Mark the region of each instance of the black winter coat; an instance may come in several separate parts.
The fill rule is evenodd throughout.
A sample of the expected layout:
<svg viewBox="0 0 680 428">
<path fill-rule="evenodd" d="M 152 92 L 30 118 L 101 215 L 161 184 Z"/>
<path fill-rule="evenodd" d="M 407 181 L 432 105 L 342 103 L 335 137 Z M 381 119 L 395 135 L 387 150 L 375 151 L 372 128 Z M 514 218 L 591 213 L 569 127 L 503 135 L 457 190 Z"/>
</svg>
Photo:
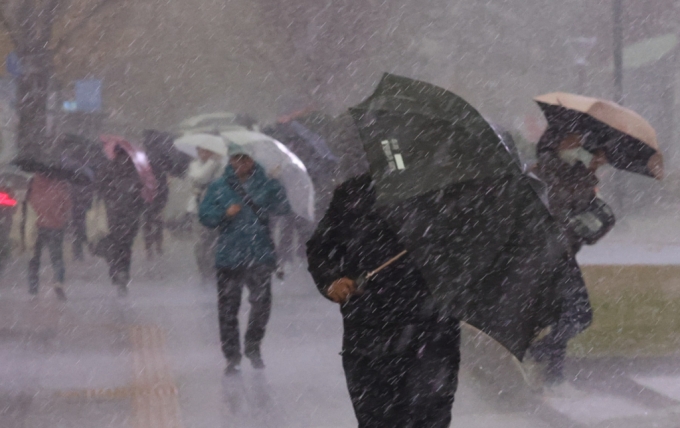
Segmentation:
<svg viewBox="0 0 680 428">
<path fill-rule="evenodd" d="M 120 153 L 115 161 L 109 161 L 100 168 L 97 173 L 98 196 L 105 201 L 109 223 L 114 222 L 118 224 L 132 224 L 138 220 L 144 205 L 144 201 L 141 194 L 143 186 L 133 163 L 127 154 Z M 109 229 L 113 226 L 109 224 Z"/>
<path fill-rule="evenodd" d="M 407 255 L 377 275 L 367 285 L 363 294 L 353 297 L 341 307 L 344 326 L 343 352 L 377 355 L 406 352 L 417 349 L 424 332 L 432 330 L 437 321 L 433 300 L 424 279 Z M 326 297 L 326 290 L 333 281 L 343 277 L 354 279 L 365 273 L 373 270 L 401 252 L 403 248 L 385 221 L 372 210 L 375 197 L 370 177 L 364 175 L 344 182 L 334 193 L 328 211 L 307 244 L 309 270 L 320 292 Z"/>
</svg>

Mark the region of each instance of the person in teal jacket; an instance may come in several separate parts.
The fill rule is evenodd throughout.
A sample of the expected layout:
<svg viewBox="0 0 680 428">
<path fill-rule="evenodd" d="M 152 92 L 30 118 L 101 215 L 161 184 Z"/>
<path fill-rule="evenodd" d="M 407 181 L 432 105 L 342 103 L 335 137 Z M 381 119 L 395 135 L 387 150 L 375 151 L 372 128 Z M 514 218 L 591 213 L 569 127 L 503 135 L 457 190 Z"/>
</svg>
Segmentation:
<svg viewBox="0 0 680 428">
<path fill-rule="evenodd" d="M 218 294 L 218 310 L 222 351 L 227 361 L 227 375 L 240 372 L 241 350 L 239 336 L 238 314 L 243 286 L 248 287 L 251 307 L 245 339 L 245 355 L 256 369 L 264 368 L 260 347 L 270 315 L 272 301 L 271 292 L 271 275 L 276 269 L 275 250 L 269 227 L 269 215 L 286 215 L 290 209 L 284 188 L 277 180 L 267 177 L 263 168 L 255 162 L 243 147 L 232 144 L 229 148 L 230 159 L 223 176 L 211 183 L 199 208 L 199 220 L 204 226 L 219 230 L 216 252 L 216 262 Z"/>
</svg>

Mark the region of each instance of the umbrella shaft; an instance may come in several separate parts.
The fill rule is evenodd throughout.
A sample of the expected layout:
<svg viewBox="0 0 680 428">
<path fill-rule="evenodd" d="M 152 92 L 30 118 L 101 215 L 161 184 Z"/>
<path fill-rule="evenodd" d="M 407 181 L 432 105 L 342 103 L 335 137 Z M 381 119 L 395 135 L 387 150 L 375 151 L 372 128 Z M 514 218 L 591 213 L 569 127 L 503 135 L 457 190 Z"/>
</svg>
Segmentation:
<svg viewBox="0 0 680 428">
<path fill-rule="evenodd" d="M 369 280 L 374 276 L 395 262 L 400 259 L 405 255 L 407 254 L 407 253 L 406 249 L 400 253 L 383 264 L 374 270 L 366 274 L 366 279 Z"/>
</svg>

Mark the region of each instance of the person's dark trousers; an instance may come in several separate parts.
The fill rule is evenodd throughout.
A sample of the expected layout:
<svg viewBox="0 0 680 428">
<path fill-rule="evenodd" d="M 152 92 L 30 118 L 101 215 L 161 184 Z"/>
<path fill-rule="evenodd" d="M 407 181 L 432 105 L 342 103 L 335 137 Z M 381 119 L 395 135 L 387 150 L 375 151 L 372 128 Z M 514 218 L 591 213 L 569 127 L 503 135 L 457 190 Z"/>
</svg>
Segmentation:
<svg viewBox="0 0 680 428">
<path fill-rule="evenodd" d="M 408 352 L 381 356 L 371 356 L 348 352 L 343 353 L 343 365 L 351 399 L 360 428 L 398 427 L 409 428 L 448 428 L 451 421 L 451 410 L 457 386 L 460 357 L 460 333 L 458 321 L 443 323 L 433 331 L 424 332 L 425 344 L 420 343 Z"/>
<path fill-rule="evenodd" d="M 86 220 L 87 211 L 75 210 L 72 213 L 71 226 L 73 237 L 72 247 L 74 258 L 77 260 L 83 260 L 84 256 L 83 248 L 87 243 Z"/>
<path fill-rule="evenodd" d="M 47 246 L 49 252 L 54 273 L 53 277 L 55 282 L 63 285 L 65 277 L 65 268 L 63 258 L 63 251 L 64 229 L 48 229 L 39 227 L 33 256 L 29 262 L 28 276 L 29 282 L 29 290 L 31 294 L 37 294 L 39 285 L 40 264 L 43 246 Z"/>
<path fill-rule="evenodd" d="M 88 242 L 86 227 L 86 219 L 88 210 L 91 208 L 94 196 L 94 185 L 71 185 L 72 212 L 71 213 L 70 230 L 73 236 L 72 247 L 74 258 L 81 261 L 84 257 L 83 248 Z"/>
<path fill-rule="evenodd" d="M 238 317 L 243 287 L 247 287 L 249 292 L 250 313 L 245 338 L 245 356 L 250 357 L 260 357 L 260 344 L 264 337 L 271 310 L 272 301 L 271 288 L 271 276 L 275 267 L 263 265 L 257 265 L 245 268 L 231 269 L 217 268 L 218 309 L 221 345 L 224 356 L 231 363 L 238 363 L 241 358 L 240 335 Z"/>
<path fill-rule="evenodd" d="M 162 211 L 157 211 L 154 206 L 150 206 L 145 210 L 144 215 L 143 231 L 144 235 L 145 247 L 147 254 L 151 255 L 153 253 L 154 247 L 157 254 L 162 254 L 163 250 L 163 232 L 164 226 L 162 216 Z"/>
<path fill-rule="evenodd" d="M 123 214 L 113 211 L 106 216 L 109 224 L 109 235 L 105 238 L 109 248 L 106 249 L 107 260 L 109 264 L 109 275 L 115 285 L 125 285 L 129 282 L 133 243 L 139 228 L 139 210 L 135 216 L 133 211 Z"/>
<path fill-rule="evenodd" d="M 551 326 L 550 332 L 543 338 L 532 345 L 529 352 L 537 361 L 546 363 L 546 382 L 552 384 L 564 381 L 564 370 L 568 341 L 583 331 L 591 324 L 593 315 L 586 286 L 583 280 L 576 260 L 572 258 L 566 262 L 565 275 L 558 279 L 557 285 L 560 289 L 560 296 L 562 301 L 560 315 L 557 322 Z"/>
<path fill-rule="evenodd" d="M 169 191 L 166 185 L 158 195 L 154 199 L 151 203 L 146 205 L 143 214 L 143 233 L 147 255 L 152 256 L 154 244 L 157 255 L 163 254 L 163 231 L 164 227 L 163 216 L 163 211 L 167 203 Z"/>
</svg>

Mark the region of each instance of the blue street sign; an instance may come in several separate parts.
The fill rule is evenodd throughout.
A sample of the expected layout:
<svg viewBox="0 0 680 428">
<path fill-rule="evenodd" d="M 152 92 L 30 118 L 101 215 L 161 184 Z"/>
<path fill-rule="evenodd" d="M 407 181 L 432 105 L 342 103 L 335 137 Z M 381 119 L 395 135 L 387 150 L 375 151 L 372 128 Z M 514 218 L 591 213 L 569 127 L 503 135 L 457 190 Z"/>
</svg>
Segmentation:
<svg viewBox="0 0 680 428">
<path fill-rule="evenodd" d="M 102 81 L 97 79 L 85 79 L 75 81 L 75 102 L 77 110 L 79 111 L 91 113 L 100 111 L 102 108 L 102 94 L 101 96 Z"/>
<path fill-rule="evenodd" d="M 14 50 L 7 55 L 6 60 L 6 68 L 8 73 L 12 76 L 16 78 L 22 76 L 22 67 L 18 56 Z"/>
</svg>

